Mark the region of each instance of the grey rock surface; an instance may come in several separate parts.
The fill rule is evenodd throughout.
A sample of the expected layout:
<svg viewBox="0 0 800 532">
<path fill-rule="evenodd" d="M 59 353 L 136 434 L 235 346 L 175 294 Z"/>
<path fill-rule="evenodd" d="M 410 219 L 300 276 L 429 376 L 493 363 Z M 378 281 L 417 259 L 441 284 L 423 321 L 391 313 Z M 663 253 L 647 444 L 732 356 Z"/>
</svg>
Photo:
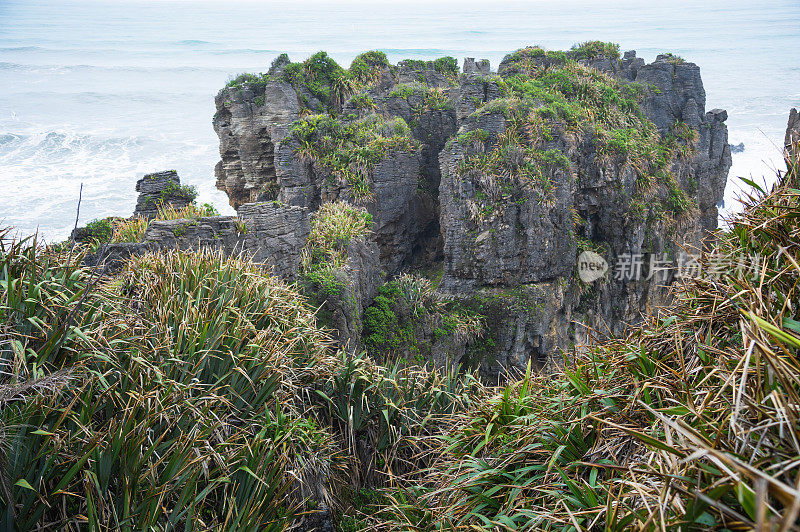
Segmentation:
<svg viewBox="0 0 800 532">
<path fill-rule="evenodd" d="M 201 248 L 218 249 L 230 256 L 241 254 L 271 270 L 274 274 L 289 281 L 295 281 L 299 268 L 301 251 L 308 237 L 309 231 L 308 211 L 300 207 L 284 206 L 272 201 L 241 206 L 239 217 L 222 216 L 172 220 L 154 220 L 150 222 L 141 243 L 115 243 L 102 246 L 90 262 L 104 261 L 116 267 L 127 256 L 144 253 L 149 251 L 179 249 L 184 250 L 196 250 Z"/>
<path fill-rule="evenodd" d="M 473 58 L 464 58 L 462 70 L 464 74 L 469 75 L 473 74 L 487 76 L 491 73 L 490 60 L 484 59 L 477 61 Z"/>
<path fill-rule="evenodd" d="M 219 137 L 221 159 L 215 169 L 217 188 L 227 193 L 231 205 L 235 208 L 247 203 L 276 199 L 279 187 L 276 166 L 276 146 L 285 136 L 291 123 L 299 117 L 298 92 L 289 84 L 272 80 L 258 94 L 247 88 L 222 91 L 216 98 L 217 112 L 214 117 L 213 126 Z"/>
<path fill-rule="evenodd" d="M 319 315 L 323 323 L 331 327 L 335 339 L 341 347 L 352 353 L 358 352 L 362 347 L 363 314 L 365 309 L 373 302 L 376 290 L 382 279 L 378 245 L 372 240 L 354 239 L 347 246 L 347 259 L 344 267 L 336 272 L 336 281 L 340 288 L 337 292 L 325 292 L 324 287 L 306 285 L 305 290 L 320 309 Z"/>
<path fill-rule="evenodd" d="M 172 170 L 162 172 L 147 174 L 136 182 L 136 190 L 139 194 L 133 215 L 150 219 L 154 218 L 161 206 L 166 207 L 170 206 L 176 209 L 182 209 L 191 203 L 194 199 L 194 194 L 181 186 L 180 180 L 176 171 Z"/>
</svg>

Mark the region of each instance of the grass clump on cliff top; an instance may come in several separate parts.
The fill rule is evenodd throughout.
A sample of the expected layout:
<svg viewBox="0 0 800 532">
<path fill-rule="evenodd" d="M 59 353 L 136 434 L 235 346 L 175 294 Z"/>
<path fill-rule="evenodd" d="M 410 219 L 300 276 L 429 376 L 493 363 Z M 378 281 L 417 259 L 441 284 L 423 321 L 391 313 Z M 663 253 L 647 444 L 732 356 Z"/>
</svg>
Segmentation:
<svg viewBox="0 0 800 532">
<path fill-rule="evenodd" d="M 377 115 L 371 115 L 360 119 L 346 120 L 335 118 L 328 115 L 311 115 L 293 123 L 287 138 L 298 142 L 297 153 L 300 157 L 318 164 L 329 172 L 336 186 L 344 185 L 348 187 L 354 201 L 361 202 L 372 198 L 371 174 L 377 164 L 391 152 L 412 152 L 417 149 L 417 143 L 411 135 L 410 129 L 402 118 L 386 119 Z"/>
<path fill-rule="evenodd" d="M 530 46 L 515 51 L 505 56 L 502 63 L 504 68 L 503 72 L 506 76 L 510 74 L 516 74 L 531 75 L 543 65 L 564 63 L 567 59 L 567 54 L 562 51 L 548 51 L 538 46 Z"/>
<path fill-rule="evenodd" d="M 491 216 L 506 205 L 525 200 L 527 196 L 523 191 L 529 189 L 535 192 L 541 202 L 547 202 L 553 189 L 553 172 L 569 171 L 571 164 L 561 151 L 545 147 L 535 135 L 531 135 L 533 123 L 522 118 L 517 120 L 510 120 L 504 133 L 498 135 L 493 149 L 487 151 L 468 148 L 468 155 L 455 167 L 460 177 L 471 179 L 478 187 L 480 191 L 467 203 L 471 219 L 479 222 Z M 487 137 L 481 129 L 473 134 L 463 134 L 456 139 L 469 147 L 482 144 Z M 535 123 L 541 125 L 543 121 L 539 118 Z"/>
<path fill-rule="evenodd" d="M 351 241 L 356 238 L 364 238 L 370 233 L 372 225 L 372 217 L 364 208 L 354 206 L 342 201 L 324 203 L 314 214 L 311 224 L 311 229 L 307 243 L 307 258 L 316 260 L 316 256 L 322 261 L 339 267 L 343 266 L 346 255 L 346 250 Z"/>
<path fill-rule="evenodd" d="M 417 71 L 428 70 L 433 70 L 447 77 L 452 78 L 458 75 L 460 71 L 457 60 L 450 56 L 446 56 L 432 60 L 427 60 L 407 59 L 398 63 L 398 67 Z"/>
<path fill-rule="evenodd" d="M 115 226 L 119 223 L 119 219 L 114 217 L 108 217 L 101 219 L 95 219 L 86 224 L 86 225 L 83 229 L 82 241 L 83 241 L 92 245 L 97 245 L 101 243 L 108 242 L 111 238 L 113 234 Z"/>
<path fill-rule="evenodd" d="M 360 54 L 353 61 L 349 69 L 344 69 L 323 50 L 314 54 L 304 61 L 295 63 L 289 61 L 285 53 L 275 60 L 283 65 L 280 74 L 242 74 L 228 83 L 225 88 L 236 89 L 247 87 L 257 92 L 263 92 L 266 84 L 272 81 L 283 81 L 291 84 L 298 90 L 307 91 L 323 105 L 313 111 L 338 111 L 349 97 L 363 90 L 379 79 L 382 69 L 390 66 L 385 54 L 379 51 L 371 51 Z M 311 105 L 303 94 L 304 104 Z"/>
<path fill-rule="evenodd" d="M 446 90 L 442 88 L 428 87 L 426 84 L 418 82 L 412 82 L 410 83 L 403 83 L 396 85 L 388 95 L 391 98 L 401 98 L 407 101 L 412 109 L 411 126 L 415 127 L 419 120 L 424 113 L 432 111 L 444 111 L 454 109 L 454 105 Z"/>
<path fill-rule="evenodd" d="M 206 203 L 198 206 L 194 202 L 181 208 L 177 209 L 171 204 L 166 204 L 161 203 L 158 208 L 156 216 L 153 220 L 166 220 L 195 219 L 205 217 L 219 216 L 219 213 L 213 205 Z M 129 219 L 120 221 L 113 226 L 113 233 L 109 241 L 112 243 L 131 242 L 141 242 L 152 220 L 139 216 L 135 216 Z"/>
<path fill-rule="evenodd" d="M 282 80 L 290 83 L 296 87 L 304 87 L 319 100 L 325 108 L 336 107 L 340 108 L 347 94 L 352 93 L 353 77 L 324 52 L 318 52 L 301 63 L 291 63 L 283 68 Z"/>
<path fill-rule="evenodd" d="M 422 98 L 427 92 L 428 88 L 425 84 L 418 82 L 412 82 L 408 83 L 401 83 L 394 86 L 388 95 L 391 98 L 395 97 L 407 100 L 414 94 L 419 94 Z"/>
<path fill-rule="evenodd" d="M 569 53 L 574 57 L 578 59 L 596 59 L 602 57 L 610 59 L 619 59 L 620 55 L 620 45 L 616 43 L 598 41 L 587 41 L 579 44 L 573 45 Z"/>
</svg>

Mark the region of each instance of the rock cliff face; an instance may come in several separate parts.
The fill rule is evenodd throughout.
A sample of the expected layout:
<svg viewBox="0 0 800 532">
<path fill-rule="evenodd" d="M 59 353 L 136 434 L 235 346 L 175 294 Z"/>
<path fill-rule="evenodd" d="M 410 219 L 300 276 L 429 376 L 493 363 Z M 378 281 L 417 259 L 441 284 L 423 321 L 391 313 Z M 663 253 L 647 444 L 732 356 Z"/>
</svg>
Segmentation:
<svg viewBox="0 0 800 532">
<path fill-rule="evenodd" d="M 655 269 L 677 266 L 682 245 L 700 247 L 708 230 L 714 229 L 730 163 L 725 110 L 705 111 L 705 95 L 698 67 L 672 55 L 661 55 L 652 64 L 604 43 L 587 43 L 564 53 L 528 47 L 507 56 L 493 75 L 487 62 L 466 58 L 462 74 L 452 58 L 390 65 L 379 51 L 360 55 L 346 71 L 321 52 L 301 64 L 280 57 L 267 75 L 238 77 L 217 95 L 214 127 L 220 139 L 221 160 L 216 169 L 217 184 L 247 221 L 255 208 L 264 219 L 244 236 L 260 243 L 261 256 L 286 278 L 302 277 L 299 255 L 303 230 L 284 238 L 285 224 L 301 228 L 322 205 L 342 201 L 367 210 L 373 226 L 367 241 L 377 244 L 377 255 L 388 280 L 406 271 L 430 272 L 444 306 L 428 307 L 429 326 L 405 324 L 406 314 L 423 308 L 398 301 L 409 290 L 385 290 L 379 311 L 369 312 L 379 278 L 363 250 L 348 254 L 360 265 L 337 269 L 339 277 L 349 268 L 370 273 L 358 277 L 347 297 L 359 303 L 334 321 L 348 343 L 362 345 L 358 328 L 363 324 L 371 351 L 388 352 L 380 342 L 390 342 L 394 350 L 441 362 L 478 364 L 486 376 L 547 361 L 595 328 L 617 332 L 669 296 Z M 590 284 L 578 280 L 575 258 L 584 250 L 597 251 L 611 266 L 606 276 Z M 445 326 L 447 312 L 480 325 L 480 333 L 454 336 L 459 325 Z M 252 202 L 275 202 L 270 218 Z M 357 316 L 366 308 L 369 323 Z"/>
</svg>

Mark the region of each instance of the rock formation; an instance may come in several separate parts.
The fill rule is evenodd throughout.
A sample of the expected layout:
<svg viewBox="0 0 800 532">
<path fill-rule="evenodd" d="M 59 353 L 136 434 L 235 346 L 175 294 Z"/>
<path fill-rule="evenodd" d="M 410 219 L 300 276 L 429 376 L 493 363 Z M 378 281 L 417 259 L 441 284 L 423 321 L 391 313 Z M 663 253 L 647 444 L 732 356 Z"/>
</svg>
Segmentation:
<svg viewBox="0 0 800 532">
<path fill-rule="evenodd" d="M 424 344 L 425 358 L 478 364 L 488 377 L 532 362 L 538 366 L 594 329 L 617 332 L 669 296 L 655 269 L 676 268 L 682 247 L 701 247 L 706 233 L 715 227 L 730 162 L 725 110 L 705 111 L 705 95 L 698 66 L 666 53 L 650 63 L 603 43 L 587 43 L 567 52 L 549 52 L 533 46 L 508 55 L 493 75 L 487 62 L 466 58 L 462 74 L 452 58 L 389 64 L 379 52 L 364 53 L 345 71 L 321 52 L 302 64 L 279 60 L 266 75 L 241 77 L 219 92 L 214 127 L 220 138 L 221 161 L 217 166 L 217 185 L 241 212 L 249 201 L 274 200 L 314 213 L 325 202 L 346 201 L 366 207 L 374 221 L 372 236 L 388 279 L 408 270 L 442 271 L 437 293 L 448 301 L 442 311 L 480 316 L 484 331 L 469 340 L 442 344 L 441 327 L 408 323 L 415 339 L 397 348 L 411 353 Z M 586 248 L 600 253 L 613 267 L 605 278 L 587 285 L 575 276 L 576 255 Z M 393 301 L 389 312 L 402 324 L 410 307 Z M 374 323 L 368 332 L 373 342 L 387 341 Z M 359 301 L 369 304 L 374 287 L 366 287 Z M 631 261 L 632 272 L 620 272 L 620 261 Z M 352 339 L 354 332 L 349 324 L 345 336 Z"/>
<path fill-rule="evenodd" d="M 147 174 L 136 182 L 136 190 L 139 194 L 133 216 L 139 216 L 149 219 L 155 218 L 159 208 L 170 207 L 177 209 L 181 209 L 192 203 L 196 196 L 196 192 L 192 186 L 181 186 L 179 176 L 175 170 Z"/>
<path fill-rule="evenodd" d="M 669 298 L 668 286 L 687 249 L 700 248 L 717 223 L 717 211 L 731 163 L 724 110 L 705 111 L 705 95 L 698 67 L 666 53 L 648 65 L 632 51 L 621 56 L 613 44 L 590 42 L 561 53 L 530 47 L 507 55 L 494 75 L 488 62 L 466 58 L 462 74 L 453 58 L 390 64 L 381 52 L 362 53 L 346 71 L 321 51 L 300 64 L 279 56 L 267 74 L 238 77 L 217 95 L 214 127 L 220 139 L 221 162 L 216 167 L 217 187 L 227 193 L 239 216 L 150 221 L 141 243 L 107 244 L 96 257 L 109 260 L 150 249 L 216 247 L 229 254 L 245 253 L 287 280 L 298 281 L 347 350 L 365 349 L 374 356 L 412 358 L 438 365 L 457 364 L 478 367 L 486 378 L 495 379 L 513 370 L 544 366 L 558 359 L 558 351 L 586 340 L 591 331 L 617 333 Z M 179 202 L 177 175 L 162 172 L 139 180 L 137 212 L 149 216 L 148 205 L 156 197 Z M 584 283 L 576 273 L 577 256 L 585 250 L 610 267 L 601 279 Z"/>
</svg>

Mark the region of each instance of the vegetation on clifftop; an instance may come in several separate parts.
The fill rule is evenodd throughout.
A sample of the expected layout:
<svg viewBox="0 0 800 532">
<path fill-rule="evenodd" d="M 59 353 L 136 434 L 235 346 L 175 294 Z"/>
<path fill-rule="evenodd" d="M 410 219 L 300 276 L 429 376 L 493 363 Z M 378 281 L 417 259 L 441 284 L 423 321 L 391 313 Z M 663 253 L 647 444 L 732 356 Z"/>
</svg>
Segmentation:
<svg viewBox="0 0 800 532">
<path fill-rule="evenodd" d="M 302 159 L 315 162 L 331 173 L 331 186 L 347 187 L 354 202 L 368 201 L 372 196 L 371 174 L 377 164 L 391 152 L 414 152 L 419 145 L 411 135 L 410 129 L 401 117 L 387 119 L 375 114 L 362 118 L 348 117 L 349 119 L 336 118 L 324 114 L 308 116 L 293 123 L 286 142 L 290 139 L 297 141 L 298 145 L 296 152 Z"/>
<path fill-rule="evenodd" d="M 407 68 L 413 70 L 433 70 L 447 77 L 453 78 L 459 74 L 459 67 L 456 59 L 450 56 L 446 56 L 431 60 L 424 60 L 408 59 L 401 61 L 397 66 L 401 68 Z"/>
<path fill-rule="evenodd" d="M 247 87 L 254 91 L 263 93 L 265 85 L 271 81 L 283 81 L 291 84 L 301 92 L 307 106 L 311 104 L 302 92 L 306 92 L 315 98 L 322 104 L 322 108 L 312 109 L 317 112 L 340 110 L 346 99 L 378 80 L 382 69 L 390 66 L 384 52 L 374 51 L 362 53 L 353 60 L 349 69 L 344 69 L 323 50 L 314 54 L 301 63 L 291 63 L 285 53 L 281 57 L 286 63 L 279 74 L 242 74 L 229 82 L 226 86 L 227 89 L 240 89 Z"/>
<path fill-rule="evenodd" d="M 636 190 L 632 201 L 659 194 L 671 216 L 681 216 L 694 207 L 693 202 L 679 186 L 671 170 L 676 158 L 691 158 L 696 140 L 695 131 L 678 122 L 666 136 L 660 135 L 656 127 L 639 109 L 646 89 L 638 83 L 627 83 L 579 63 L 574 57 L 618 57 L 618 45 L 590 42 L 579 46 L 545 67 L 541 61 L 549 53 L 540 48 L 525 48 L 505 57 L 502 78 L 495 81 L 503 96 L 483 104 L 474 113 L 474 117 L 501 112 L 507 120 L 506 130 L 495 139 L 472 132 L 463 134 L 456 139 L 469 148 L 477 142 L 486 144 L 490 148 L 469 151 L 457 169 L 461 176 L 471 175 L 483 194 L 476 197 L 471 212 L 474 219 L 480 220 L 490 215 L 497 206 L 522 197 L 521 189 L 531 187 L 538 192 L 541 201 L 547 201 L 555 170 L 570 170 L 569 161 L 576 146 L 569 136 L 589 137 L 595 146 L 600 166 L 614 166 L 619 173 L 626 165 L 636 175 Z M 559 179 L 567 179 L 562 172 Z"/>
</svg>

